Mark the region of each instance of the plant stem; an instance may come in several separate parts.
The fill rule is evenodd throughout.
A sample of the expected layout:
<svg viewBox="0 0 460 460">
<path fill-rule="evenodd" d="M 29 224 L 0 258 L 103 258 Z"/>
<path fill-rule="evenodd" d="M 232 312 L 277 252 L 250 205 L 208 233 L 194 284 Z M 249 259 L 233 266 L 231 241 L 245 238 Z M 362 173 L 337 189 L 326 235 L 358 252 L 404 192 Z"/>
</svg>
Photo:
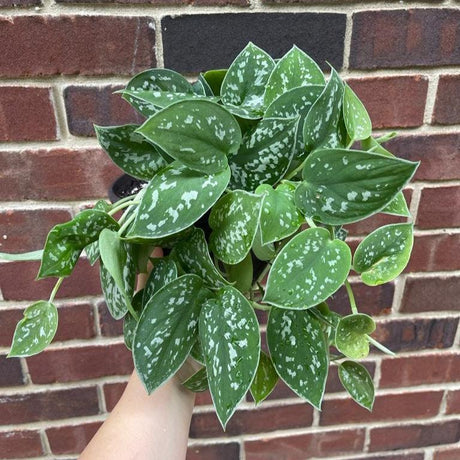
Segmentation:
<svg viewBox="0 0 460 460">
<path fill-rule="evenodd" d="M 132 205 L 136 205 L 140 203 L 140 201 L 133 200 L 129 201 L 126 199 L 132 197 L 127 197 L 123 203 L 120 203 L 118 202 L 116 207 L 115 207 L 107 213 L 111 216 L 115 214 L 117 212 L 123 209 Z"/>
<path fill-rule="evenodd" d="M 120 237 L 122 234 L 126 229 L 132 222 L 135 218 L 136 217 L 136 213 L 133 213 L 123 224 L 117 232 Z"/>
<path fill-rule="evenodd" d="M 64 279 L 64 277 L 60 277 L 57 281 L 50 295 L 49 299 L 49 303 L 52 303 L 58 290 Z"/>
<path fill-rule="evenodd" d="M 350 149 L 350 148 L 353 144 L 355 142 L 354 138 L 353 140 L 352 138 L 346 147 L 346 149 Z"/>
<path fill-rule="evenodd" d="M 308 218 L 306 218 L 306 221 L 310 228 L 315 228 L 317 227 L 313 220 L 314 219 Z"/>
<path fill-rule="evenodd" d="M 267 305 L 268 306 L 262 305 L 254 301 L 252 301 L 252 304 L 253 308 L 263 311 L 270 311 L 271 309 L 271 307 Z"/>
<path fill-rule="evenodd" d="M 354 295 L 350 284 L 347 279 L 346 281 L 345 279 L 345 285 L 349 299 L 351 308 L 353 314 L 357 314 L 358 312 Z"/>
<path fill-rule="evenodd" d="M 377 348 L 386 354 L 390 355 L 391 356 L 395 356 L 395 353 L 390 350 L 368 335 L 366 336 L 369 342 Z"/>
<path fill-rule="evenodd" d="M 289 180 L 297 175 L 297 173 L 303 169 L 306 161 L 305 159 L 301 164 L 284 177 L 284 180 Z"/>
</svg>

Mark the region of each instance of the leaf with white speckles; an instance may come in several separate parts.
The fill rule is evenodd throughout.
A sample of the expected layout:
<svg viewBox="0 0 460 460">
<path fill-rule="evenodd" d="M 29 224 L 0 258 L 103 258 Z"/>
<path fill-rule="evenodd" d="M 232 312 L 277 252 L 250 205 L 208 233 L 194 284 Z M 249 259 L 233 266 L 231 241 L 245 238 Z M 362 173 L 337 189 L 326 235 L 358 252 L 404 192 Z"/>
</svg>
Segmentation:
<svg viewBox="0 0 460 460">
<path fill-rule="evenodd" d="M 268 277 L 264 301 L 277 307 L 289 309 L 306 309 L 319 304 L 336 292 L 343 284 L 349 272 L 351 265 L 351 252 L 348 246 L 343 241 L 331 239 L 328 231 L 323 228 L 310 228 L 298 234 L 285 245 L 274 261 Z"/>
<path fill-rule="evenodd" d="M 273 59 L 264 51 L 250 42 L 235 59 L 229 68 L 222 83 L 221 91 L 222 101 L 231 111 L 235 109 L 240 117 L 256 118 L 261 116 L 264 103 L 264 94 L 266 84 L 275 65 Z"/>
<path fill-rule="evenodd" d="M 50 344 L 56 332 L 58 323 L 58 313 L 54 304 L 46 301 L 38 301 L 25 309 L 24 314 L 24 318 L 19 321 L 15 330 L 10 351 L 7 357 L 25 357 L 34 355 L 40 352 Z"/>
<path fill-rule="evenodd" d="M 288 310 L 272 308 L 270 312 L 267 327 L 267 341 L 273 363 L 278 374 L 291 389 L 301 397 L 305 399 L 316 408 L 320 408 L 324 392 L 329 366 L 329 356 L 326 339 L 321 328 L 321 323 L 306 310 Z"/>
<path fill-rule="evenodd" d="M 405 268 L 409 260 L 413 244 L 413 224 L 409 223 L 387 225 L 379 228 L 367 236 L 359 245 L 354 254 L 353 265 L 355 271 L 361 275 L 361 278 L 365 284 L 372 286 L 383 284 L 396 278 Z"/>
<path fill-rule="evenodd" d="M 373 333 L 376 327 L 372 318 L 365 314 L 357 313 L 341 318 L 337 326 L 335 340 L 335 345 L 337 349 L 347 357 L 353 359 L 362 359 L 368 356 L 369 352 L 369 343 L 367 335 Z"/>
<path fill-rule="evenodd" d="M 209 386 L 207 376 L 207 372 L 205 367 L 203 367 L 196 372 L 196 373 L 191 376 L 185 381 L 182 384 L 188 389 L 193 392 L 202 392 L 207 390 Z"/>
<path fill-rule="evenodd" d="M 151 239 L 157 239 L 172 235 L 185 229 L 195 222 L 211 208 L 225 190 L 230 178 L 230 168 L 216 174 L 207 175 L 191 170 L 184 166 L 177 163 L 173 163 L 152 179 L 147 186 L 138 208 L 137 215 L 132 228 L 127 235 L 132 239 L 140 238 Z"/>
<path fill-rule="evenodd" d="M 405 217 L 411 217 L 411 215 L 403 192 L 399 192 L 389 204 L 380 212 L 388 214 Z"/>
<path fill-rule="evenodd" d="M 338 370 L 339 378 L 343 386 L 355 401 L 362 406 L 371 411 L 374 403 L 375 393 L 373 381 L 369 373 L 365 367 L 358 363 L 351 361 L 345 361 L 339 365 Z"/>
<path fill-rule="evenodd" d="M 351 140 L 360 140 L 367 139 L 372 134 L 372 124 L 366 109 L 358 97 L 348 85 L 345 85 L 343 96 L 343 113 L 346 129 Z"/>
<path fill-rule="evenodd" d="M 260 336 L 258 323 L 253 309 L 246 298 L 237 289 L 227 286 L 218 291 L 216 298 L 210 299 L 205 302 L 200 315 L 199 332 L 204 353 L 210 390 L 219 420 L 224 428 L 227 422 L 234 412 L 237 406 L 244 397 L 250 386 L 257 369 L 260 350 Z"/>
<path fill-rule="evenodd" d="M 163 149 L 167 154 L 194 170 L 206 173 L 216 173 L 226 169 L 228 155 L 237 151 L 241 143 L 241 130 L 235 118 L 221 106 L 212 102 L 203 100 L 178 102 L 167 107 L 148 119 L 137 131 L 149 141 Z"/>
<path fill-rule="evenodd" d="M 341 131 L 337 129 L 338 124 L 341 116 L 342 104 L 342 99 L 344 88 L 344 84 L 334 69 L 332 69 L 331 76 L 322 93 L 311 108 L 305 120 L 303 127 L 303 137 L 307 152 L 321 147 L 325 148 L 327 147 L 334 148 L 343 146 L 343 139 L 340 138 Z"/>
<path fill-rule="evenodd" d="M 259 221 L 261 207 L 262 197 L 241 190 L 237 190 L 228 193 L 221 198 L 212 209 L 209 220 L 209 224 L 212 230 L 209 242 L 209 247 L 219 259 L 228 264 L 236 264 L 245 258 L 253 243 Z"/>
<path fill-rule="evenodd" d="M 123 319 L 123 332 L 124 340 L 126 347 L 130 350 L 132 350 L 132 346 L 134 335 L 135 329 L 137 325 L 137 320 L 128 312 Z M 142 289 L 135 294 L 131 302 L 132 307 L 135 312 L 140 316 L 142 312 L 144 304 L 143 303 L 143 298 L 144 290 Z"/>
<path fill-rule="evenodd" d="M 193 89 L 191 85 L 183 76 L 176 72 L 168 69 L 151 69 L 142 72 L 133 77 L 127 84 L 126 89 L 129 93 L 134 93 L 142 91 L 164 91 L 176 93 L 185 93 L 193 95 Z M 130 95 L 128 93 L 122 97 L 144 116 L 149 117 L 158 111 L 157 107 L 151 103 Z"/>
<path fill-rule="evenodd" d="M 198 332 L 198 321 L 201 307 L 209 293 L 203 286 L 203 280 L 194 274 L 187 274 L 176 279 L 156 292 L 145 306 L 136 329 L 133 342 L 133 356 L 136 369 L 149 394 L 172 376 L 183 364 L 197 338 Z"/>
<path fill-rule="evenodd" d="M 273 185 L 281 179 L 288 168 L 294 153 L 295 142 L 299 118 L 290 119 L 266 118 L 259 122 L 255 129 L 245 134 L 241 147 L 237 153 L 229 156 L 229 162 L 232 173 L 230 184 L 231 189 L 241 189 L 253 192 L 260 184 L 267 183 Z"/>
<path fill-rule="evenodd" d="M 85 252 L 91 265 L 94 265 L 99 258 L 100 254 L 99 253 L 99 246 L 98 241 L 94 241 L 94 242 L 85 247 Z M 93 209 L 102 211 L 106 212 L 106 213 L 112 209 L 112 205 L 104 200 L 100 200 L 94 205 Z"/>
<path fill-rule="evenodd" d="M 94 125 L 99 143 L 104 149 L 115 164 L 121 168 L 124 172 L 139 179 L 150 180 L 156 172 L 167 165 L 167 163 L 155 147 L 150 143 L 146 141 L 144 137 L 134 131 L 139 127 L 136 125 L 130 125 L 107 127 L 102 127 Z"/>
<path fill-rule="evenodd" d="M 268 397 L 275 387 L 278 381 L 278 375 L 273 365 L 271 358 L 261 350 L 259 362 L 256 374 L 250 388 L 251 395 L 252 395 L 257 406 L 259 404 Z"/>
<path fill-rule="evenodd" d="M 338 225 L 355 222 L 365 218 L 380 211 L 387 206 L 409 181 L 418 167 L 418 163 L 361 151 L 342 149 L 326 149 L 313 152 L 307 159 L 303 171 L 304 180 L 297 188 L 295 198 L 297 206 L 307 217 L 311 217 L 325 224 Z"/>
<path fill-rule="evenodd" d="M 324 86 L 325 82 L 324 76 L 321 70 L 314 60 L 296 46 L 294 46 L 277 62 L 273 71 L 270 76 L 266 89 L 264 99 L 266 107 L 280 96 L 293 88 L 302 87 L 308 85 L 320 85 Z"/>
<path fill-rule="evenodd" d="M 177 278 L 178 274 L 177 268 L 175 262 L 169 257 L 155 259 L 153 262 L 153 267 L 145 284 L 143 299 L 144 306 L 157 291 Z"/>
<path fill-rule="evenodd" d="M 86 210 L 81 212 L 70 221 L 65 223 L 56 225 L 48 234 L 44 250 L 38 278 L 39 279 L 47 277 L 64 277 L 70 275 L 83 249 L 91 243 L 97 240 L 101 231 L 105 228 L 116 230 L 119 227 L 117 222 L 106 213 L 98 210 Z"/>
<path fill-rule="evenodd" d="M 189 237 L 179 242 L 175 246 L 173 250 L 172 255 L 179 263 L 182 268 L 188 273 L 193 273 L 201 277 L 208 286 L 218 288 L 227 283 L 212 261 L 209 252 L 204 232 L 202 229 L 194 228 Z"/>
<path fill-rule="evenodd" d="M 263 184 L 256 189 L 256 194 L 262 194 L 264 197 L 262 204 L 262 210 L 260 220 L 260 224 L 262 243 L 265 244 L 278 241 L 291 235 L 296 232 L 304 220 L 294 203 L 294 197 L 295 187 L 289 184 L 281 184 L 275 191 L 271 186 Z"/>
</svg>

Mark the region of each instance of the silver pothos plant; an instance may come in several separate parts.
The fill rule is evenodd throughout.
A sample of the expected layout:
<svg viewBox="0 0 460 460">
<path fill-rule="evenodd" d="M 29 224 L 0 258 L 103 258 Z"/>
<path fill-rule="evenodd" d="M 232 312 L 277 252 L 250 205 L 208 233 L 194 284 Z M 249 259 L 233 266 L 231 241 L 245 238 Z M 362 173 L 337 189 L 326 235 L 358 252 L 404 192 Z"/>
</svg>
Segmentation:
<svg viewBox="0 0 460 460">
<path fill-rule="evenodd" d="M 352 269 L 366 285 L 375 286 L 396 278 L 407 264 L 413 244 L 413 223 L 385 225 L 365 237 L 352 256 L 344 226 L 381 212 L 411 218 L 402 191 L 419 165 L 394 156 L 381 145 L 393 135 L 372 138 L 370 118 L 359 98 L 332 68 L 328 80 L 312 58 L 295 46 L 278 61 L 250 42 L 226 70 L 208 70 L 193 83 L 170 69 L 150 69 L 133 77 L 121 94 L 146 120 L 142 125 L 95 127 L 101 146 L 123 171 L 147 183 L 140 191 L 113 204 L 101 201 L 50 231 L 43 251 L 20 255 L 1 255 L 11 259 L 42 259 L 38 278 L 53 277 L 59 278 L 49 299 L 29 306 L 17 326 L 9 356 L 30 356 L 43 350 L 54 338 L 59 317 L 53 299 L 63 279 L 70 275 L 83 250 L 92 264 L 99 260 L 101 284 L 111 316 L 124 320 L 125 345 L 132 350 L 135 367 L 149 393 L 173 376 L 190 355 L 203 367 L 183 384 L 194 391 L 209 389 L 223 428 L 249 389 L 257 405 L 267 397 L 281 378 L 298 396 L 320 409 L 330 362 L 337 361 L 340 380 L 354 401 L 370 410 L 374 400 L 373 382 L 365 367 L 357 362 L 368 355 L 370 343 L 386 353 L 390 351 L 370 337 L 376 326 L 371 317 L 358 311 L 348 279 Z M 349 295 L 351 314 L 342 316 L 328 309 L 327 300 L 344 285 Z M 145 272 L 153 247 L 165 248 L 165 257 L 151 260 L 153 268 L 144 289 L 135 293 L 135 274 Z M 262 351 L 257 309 L 269 311 L 266 332 L 268 352 Z M 118 221 L 113 216 L 124 210 Z"/>
</svg>

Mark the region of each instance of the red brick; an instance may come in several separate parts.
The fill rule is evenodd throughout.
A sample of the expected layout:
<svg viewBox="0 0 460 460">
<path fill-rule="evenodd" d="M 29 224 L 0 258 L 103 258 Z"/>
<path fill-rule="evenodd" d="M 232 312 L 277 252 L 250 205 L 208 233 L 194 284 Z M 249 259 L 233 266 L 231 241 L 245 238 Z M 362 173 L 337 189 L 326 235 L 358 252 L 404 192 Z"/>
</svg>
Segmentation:
<svg viewBox="0 0 460 460">
<path fill-rule="evenodd" d="M 430 319 L 420 318 L 413 319 L 395 319 L 378 322 L 376 330 L 372 335 L 378 341 L 394 352 L 420 350 L 432 348 L 442 349 L 452 347 L 459 321 L 459 318 L 434 318 Z"/>
<path fill-rule="evenodd" d="M 105 3 L 128 4 L 149 4 L 157 6 L 166 5 L 166 6 L 179 5 L 204 6 L 227 6 L 231 5 L 240 6 L 249 6 L 249 0 L 92 0 L 91 3 L 100 4 Z M 89 3 L 88 0 L 57 0 L 57 3 Z"/>
<path fill-rule="evenodd" d="M 136 113 L 134 109 L 123 99 L 120 94 L 113 94 L 113 92 L 124 87 L 118 86 L 90 87 L 86 86 L 70 86 L 65 89 L 64 94 L 69 130 L 73 135 L 80 136 L 95 136 L 93 124 L 106 126 L 121 125 L 131 123 L 136 123 L 140 124 L 144 118 Z"/>
<path fill-rule="evenodd" d="M 123 335 L 123 319 L 119 320 L 115 320 L 111 315 L 104 301 L 98 305 L 99 324 L 102 336 L 106 336 L 111 337 Z"/>
<path fill-rule="evenodd" d="M 447 401 L 446 414 L 460 414 L 460 390 L 453 390 L 448 392 L 447 397 Z"/>
<path fill-rule="evenodd" d="M 47 429 L 46 433 L 52 453 L 57 455 L 62 454 L 80 454 L 92 438 L 103 422 L 93 422 L 79 425 L 70 425 Z"/>
<path fill-rule="evenodd" d="M 456 37 L 460 13 L 459 9 L 418 9 L 364 11 L 353 14 L 353 27 L 350 57 L 350 68 L 366 69 L 383 68 L 412 68 L 416 66 L 433 66 L 454 65 L 460 63 L 460 49 Z"/>
<path fill-rule="evenodd" d="M 425 392 L 418 392 L 401 394 L 377 395 L 375 401 L 372 412 L 370 412 L 357 404 L 350 398 L 342 399 L 330 399 L 323 402 L 320 420 L 320 425 L 330 425 L 346 423 L 361 423 L 383 421 L 407 419 L 416 419 L 425 418 L 436 415 L 438 413 L 443 393 L 442 391 L 427 391 Z M 393 372 L 398 368 L 394 367 Z"/>
<path fill-rule="evenodd" d="M 418 212 L 416 224 L 421 229 L 434 228 L 460 227 L 460 206 L 457 205 L 460 203 L 460 187 L 456 186 L 450 186 L 452 187 L 426 188 L 422 189 L 421 199 Z"/>
<path fill-rule="evenodd" d="M 6 432 L 0 432 L 0 451 L 3 459 L 24 458 L 36 457 L 44 454 L 40 438 L 40 435 L 38 431 L 26 430 Z"/>
<path fill-rule="evenodd" d="M 453 447 L 448 447 L 436 448 L 433 454 L 433 460 L 458 460 L 460 457 L 460 447 L 451 446 Z"/>
<path fill-rule="evenodd" d="M 42 384 L 56 382 L 66 382 L 90 379 L 112 375 L 126 375 L 132 372 L 133 368 L 132 357 L 130 351 L 122 344 L 115 344 L 111 345 L 87 346 L 64 349 L 50 349 L 27 359 L 30 375 L 33 383 Z"/>
<path fill-rule="evenodd" d="M 207 390 L 203 392 L 196 393 L 195 398 L 195 405 L 212 405 L 213 403 L 209 390 Z"/>
<path fill-rule="evenodd" d="M 357 429 L 355 430 L 338 430 L 323 432 L 312 433 L 287 437 L 279 437 L 271 439 L 263 439 L 255 441 L 249 441 L 245 442 L 246 460 L 304 460 L 311 457 L 327 458 L 336 455 L 343 455 L 347 453 L 362 452 L 364 441 L 364 429 Z"/>
<path fill-rule="evenodd" d="M 24 378 L 22 372 L 21 365 L 19 359 L 11 358 L 7 358 L 6 355 L 0 355 L 0 387 L 17 386 L 24 385 Z"/>
<path fill-rule="evenodd" d="M 39 267 L 39 262 L 12 262 L 0 264 L 0 288 L 2 292 L 4 300 L 28 300 L 47 299 L 56 282 L 56 278 L 49 278 L 37 281 L 35 280 Z M 97 266 L 91 267 L 88 261 L 84 259 L 80 259 L 76 266 L 72 276 L 65 279 L 55 298 L 75 297 L 93 295 L 97 295 L 101 294 L 99 275 Z"/>
<path fill-rule="evenodd" d="M 401 449 L 406 448 L 429 446 L 457 442 L 460 438 L 460 421 L 450 421 L 450 422 L 426 424 L 417 424 L 371 429 L 370 434 L 370 444 L 369 449 L 371 452 Z"/>
<path fill-rule="evenodd" d="M 424 453 L 413 453 L 405 454 L 399 453 L 394 455 L 371 455 L 367 454 L 364 460 L 424 460 Z M 342 460 L 362 460 L 364 457 L 348 457 Z"/>
<path fill-rule="evenodd" d="M 98 414 L 99 410 L 96 387 L 85 387 L 79 388 L 50 391 L 34 392 L 29 392 L 21 394 L 6 395 L 0 396 L 0 424 L 15 424 L 26 423 L 45 420 L 54 420 L 73 417 L 86 416 Z"/>
<path fill-rule="evenodd" d="M 0 7 L 13 7 L 17 8 L 18 7 L 26 7 L 36 5 L 42 5 L 42 1 L 40 0 L 0 0 Z"/>
<path fill-rule="evenodd" d="M 25 150 L 18 152 L 0 152 L 0 169 L 2 173 L 2 186 L 0 192 L 0 201 L 41 200 L 80 200 L 106 197 L 111 184 L 121 173 L 120 169 L 114 165 L 107 155 L 101 149 L 86 149 L 78 150 L 56 149 L 44 150 Z"/>
<path fill-rule="evenodd" d="M 190 437 L 195 438 L 206 438 L 222 436 L 229 436 L 254 433 L 264 433 L 274 431 L 281 429 L 291 429 L 311 426 L 313 419 L 313 410 L 311 405 L 304 403 L 277 407 L 265 407 L 262 405 L 250 410 L 240 410 L 236 411 L 228 423 L 224 432 L 221 427 L 215 412 L 193 414 L 190 430 Z"/>
<path fill-rule="evenodd" d="M 219 444 L 207 445 L 199 446 L 201 445 L 196 445 L 189 447 L 187 453 L 186 460 L 237 460 L 240 458 L 240 449 L 238 443 L 229 443 L 227 444 Z"/>
<path fill-rule="evenodd" d="M 384 146 L 396 155 L 411 161 L 421 161 L 413 180 L 434 181 L 460 179 L 460 134 L 456 133 L 450 133 L 448 134 L 422 135 L 399 136 L 389 141 Z"/>
<path fill-rule="evenodd" d="M 147 17 L 85 16 L 34 16 L 3 17 L 0 21 L 0 42 L 9 44 L 3 50 L 0 66 L 0 75 L 6 77 L 29 76 L 42 76 L 62 74 L 101 75 L 131 75 L 150 67 L 155 67 L 155 31 L 151 25 L 153 20 Z M 52 47 L 46 46 L 52 42 Z"/>
<path fill-rule="evenodd" d="M 423 121 L 428 84 L 427 78 L 420 76 L 404 76 L 400 77 L 381 77 L 361 79 L 351 79 L 347 81 L 364 104 L 371 118 L 374 129 L 381 128 L 414 127 L 422 125 Z"/>
<path fill-rule="evenodd" d="M 49 88 L 18 87 L 10 86 L 4 86 L 0 88 L 0 141 L 47 141 L 57 139 L 56 121 L 53 104 L 51 98 L 51 92 Z"/>
<path fill-rule="evenodd" d="M 460 305 L 459 300 L 460 296 L 460 278 L 455 276 L 434 276 L 432 277 L 414 278 L 408 277 L 405 286 L 400 311 L 406 313 L 429 311 L 460 311 Z"/>
<path fill-rule="evenodd" d="M 103 389 L 107 412 L 111 412 L 119 400 L 123 393 L 126 387 L 127 383 L 125 382 L 118 382 L 116 383 L 112 383 L 104 384 Z"/>
<path fill-rule="evenodd" d="M 460 380 L 460 354 L 442 353 L 437 354 L 418 356 L 387 358 L 382 360 L 381 369 L 381 377 L 379 385 L 382 388 L 398 388 L 408 386 L 431 384 L 446 382 L 454 382 Z"/>
<path fill-rule="evenodd" d="M 460 75 L 442 75 L 439 79 L 435 103 L 434 111 L 432 119 L 432 123 L 437 124 L 447 125 L 460 123 Z"/>
</svg>

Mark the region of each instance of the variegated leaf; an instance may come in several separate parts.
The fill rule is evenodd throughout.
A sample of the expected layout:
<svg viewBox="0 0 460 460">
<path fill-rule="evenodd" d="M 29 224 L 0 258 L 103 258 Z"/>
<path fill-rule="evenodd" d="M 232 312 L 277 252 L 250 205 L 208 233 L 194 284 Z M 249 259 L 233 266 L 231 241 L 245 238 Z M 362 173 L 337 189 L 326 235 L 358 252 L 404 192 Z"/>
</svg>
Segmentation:
<svg viewBox="0 0 460 460">
<path fill-rule="evenodd" d="M 157 291 L 177 278 L 178 274 L 175 262 L 170 258 L 158 258 L 153 263 L 153 267 L 145 284 L 143 298 L 143 305 L 147 304 L 150 299 Z"/>
<path fill-rule="evenodd" d="M 124 342 L 126 346 L 129 350 L 132 350 L 132 346 L 134 335 L 135 330 L 137 325 L 137 320 L 128 312 L 123 319 L 123 330 Z M 140 316 L 142 312 L 144 306 L 143 301 L 144 290 L 142 289 L 135 294 L 131 302 L 132 307 L 135 312 Z"/>
<path fill-rule="evenodd" d="M 336 349 L 349 358 L 354 359 L 364 359 L 369 353 L 369 342 L 367 335 L 375 331 L 376 326 L 371 317 L 365 314 L 357 313 L 341 318 L 336 328 L 335 343 Z"/>
<path fill-rule="evenodd" d="M 95 264 L 99 257 L 99 246 L 98 241 L 94 241 L 94 242 L 85 247 L 85 252 L 89 261 L 91 265 Z M 94 210 L 98 210 L 106 212 L 106 213 L 112 209 L 112 205 L 104 200 L 100 200 L 96 202 L 93 208 Z"/>
<path fill-rule="evenodd" d="M 273 365 L 271 358 L 261 350 L 259 362 L 256 374 L 250 388 L 251 394 L 257 406 L 259 404 L 268 397 L 275 387 L 278 381 L 278 375 Z"/>
<path fill-rule="evenodd" d="M 371 411 L 374 403 L 375 393 L 373 381 L 369 373 L 365 367 L 358 363 L 351 361 L 345 361 L 339 365 L 338 370 L 339 378 L 343 386 L 354 400 L 360 405 Z"/>
<path fill-rule="evenodd" d="M 345 85 L 343 96 L 343 115 L 346 129 L 351 140 L 362 140 L 371 136 L 372 130 L 372 124 L 366 109 L 358 97 L 348 85 Z"/>
<path fill-rule="evenodd" d="M 409 209 L 403 192 L 399 192 L 389 204 L 383 208 L 381 212 L 387 214 L 405 217 L 412 217 Z"/>
<path fill-rule="evenodd" d="M 205 367 L 203 367 L 196 372 L 196 373 L 191 376 L 185 381 L 182 384 L 188 389 L 193 392 L 201 392 L 205 391 L 209 388 L 207 377 L 207 372 Z"/>
</svg>

